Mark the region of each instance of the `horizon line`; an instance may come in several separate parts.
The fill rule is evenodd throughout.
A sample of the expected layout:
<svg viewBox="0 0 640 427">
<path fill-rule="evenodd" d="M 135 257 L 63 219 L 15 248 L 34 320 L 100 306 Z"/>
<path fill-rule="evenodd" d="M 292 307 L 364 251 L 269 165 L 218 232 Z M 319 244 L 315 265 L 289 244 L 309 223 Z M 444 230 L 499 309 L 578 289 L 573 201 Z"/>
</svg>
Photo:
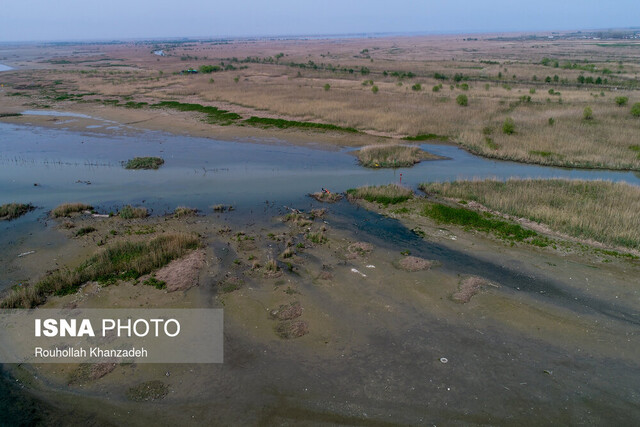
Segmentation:
<svg viewBox="0 0 640 427">
<path fill-rule="evenodd" d="M 91 38 L 20 40 L 0 40 L 0 44 L 41 43 L 109 43 L 134 41 L 138 42 L 147 41 L 204 41 L 268 39 L 333 39 L 348 38 L 352 39 L 371 38 L 425 36 L 452 35 L 474 35 L 507 34 L 547 33 L 598 32 L 607 31 L 607 32 L 640 30 L 640 26 L 633 26 L 629 27 L 620 27 L 569 29 L 509 30 L 494 30 L 490 31 L 468 30 L 402 31 L 336 33 L 283 34 L 270 34 L 235 36 L 228 35 L 190 36 L 153 36 L 118 38 Z"/>
</svg>

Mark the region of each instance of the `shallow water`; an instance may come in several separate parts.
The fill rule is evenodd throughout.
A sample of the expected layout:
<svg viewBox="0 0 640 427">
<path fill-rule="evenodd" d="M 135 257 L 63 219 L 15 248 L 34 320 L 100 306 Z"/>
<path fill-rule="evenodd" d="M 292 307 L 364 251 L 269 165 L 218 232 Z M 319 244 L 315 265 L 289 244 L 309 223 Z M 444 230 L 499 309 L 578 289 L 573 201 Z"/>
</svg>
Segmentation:
<svg viewBox="0 0 640 427">
<path fill-rule="evenodd" d="M 49 209 L 60 203 L 75 200 L 92 203 L 106 211 L 125 203 L 143 204 L 157 212 L 174 209 L 176 205 L 185 204 L 204 210 L 216 203 L 234 204 L 241 209 L 250 210 L 266 200 L 288 205 L 304 202 L 305 194 L 325 188 L 340 192 L 352 187 L 400 182 L 414 187 L 425 181 L 444 181 L 462 178 L 557 177 L 622 181 L 640 185 L 640 178 L 629 172 L 551 168 L 478 158 L 454 146 L 429 144 L 421 144 L 424 149 L 451 159 L 423 162 L 411 168 L 371 170 L 358 166 L 355 157 L 345 149 L 334 151 L 296 146 L 283 143 L 265 144 L 225 141 L 172 135 L 160 132 L 146 132 L 106 136 L 88 132 L 81 133 L 64 130 L 0 123 L 0 202 L 25 202 Z M 157 171 L 125 170 L 120 163 L 135 156 L 161 156 L 166 163 Z"/>
<path fill-rule="evenodd" d="M 4 71 L 8 71 L 13 69 L 14 68 L 3 64 L 0 64 L 0 72 Z"/>
</svg>

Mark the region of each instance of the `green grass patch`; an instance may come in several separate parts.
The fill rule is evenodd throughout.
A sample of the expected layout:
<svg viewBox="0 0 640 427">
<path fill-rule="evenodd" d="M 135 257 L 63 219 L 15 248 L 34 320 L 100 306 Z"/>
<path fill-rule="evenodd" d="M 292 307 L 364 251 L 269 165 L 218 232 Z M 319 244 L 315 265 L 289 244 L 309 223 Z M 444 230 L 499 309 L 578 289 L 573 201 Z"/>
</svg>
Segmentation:
<svg viewBox="0 0 640 427">
<path fill-rule="evenodd" d="M 403 140 L 410 141 L 427 141 L 434 140 L 447 141 L 450 139 L 448 136 L 429 133 L 427 134 L 420 134 L 413 136 L 409 136 L 402 138 Z"/>
<path fill-rule="evenodd" d="M 83 227 L 78 230 L 75 234 L 76 237 L 78 237 L 86 235 L 94 232 L 98 230 L 96 228 L 91 226 L 86 226 L 88 227 Z"/>
<path fill-rule="evenodd" d="M 456 225 L 464 227 L 466 229 L 473 229 L 493 234 L 504 239 L 514 241 L 521 241 L 539 235 L 534 231 L 523 228 L 519 225 L 495 218 L 487 214 L 482 214 L 465 208 L 451 207 L 446 205 L 435 203 L 427 203 L 422 211 L 422 215 L 433 219 L 439 223 Z"/>
<path fill-rule="evenodd" d="M 385 205 L 401 203 L 410 199 L 414 196 L 413 192 L 411 189 L 395 184 L 387 184 L 389 185 L 377 186 L 366 186 L 347 190 L 347 194 L 351 197 L 358 199 L 363 199 L 372 202 L 381 203 Z"/>
<path fill-rule="evenodd" d="M 130 101 L 124 104 L 125 109 L 126 108 L 135 109 L 140 109 L 148 105 L 148 103 L 146 102 L 138 102 Z"/>
<path fill-rule="evenodd" d="M 49 274 L 32 286 L 24 286 L 14 289 L 1 300 L 0 307 L 5 308 L 32 308 L 44 302 L 49 295 L 65 295 L 73 293 L 83 284 L 89 281 L 97 281 L 104 284 L 111 284 L 118 280 L 134 280 L 159 268 L 184 255 L 189 251 L 201 246 L 200 240 L 196 235 L 175 233 L 161 236 L 148 241 L 130 242 L 119 242 L 94 255 L 75 269 L 60 269 Z"/>
<path fill-rule="evenodd" d="M 163 158 L 155 157 L 136 157 L 129 160 L 124 164 L 125 169 L 147 169 L 145 170 L 154 169 L 158 169 L 164 162 Z"/>
<path fill-rule="evenodd" d="M 143 282 L 143 284 L 148 286 L 152 286 L 159 290 L 167 289 L 166 288 L 166 282 L 164 281 L 159 280 L 155 277 L 151 277 L 149 278 Z"/>
<path fill-rule="evenodd" d="M 12 220 L 24 215 L 30 211 L 36 208 L 30 204 L 10 203 L 6 204 L 0 205 L 0 220 Z"/>
</svg>

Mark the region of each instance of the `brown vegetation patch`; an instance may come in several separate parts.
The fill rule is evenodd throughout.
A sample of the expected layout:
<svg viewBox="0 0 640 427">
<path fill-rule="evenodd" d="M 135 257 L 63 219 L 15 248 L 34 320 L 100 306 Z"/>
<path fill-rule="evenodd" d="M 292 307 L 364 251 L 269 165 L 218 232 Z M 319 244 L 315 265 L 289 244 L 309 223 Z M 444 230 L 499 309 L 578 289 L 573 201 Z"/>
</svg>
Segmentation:
<svg viewBox="0 0 640 427">
<path fill-rule="evenodd" d="M 93 209 L 91 205 L 80 203 L 65 203 L 58 206 L 51 211 L 51 215 L 56 218 L 70 216 L 71 213 L 75 213 Z"/>
<path fill-rule="evenodd" d="M 347 258 L 352 259 L 356 258 L 359 256 L 365 256 L 369 253 L 373 251 L 373 245 L 369 243 L 365 242 L 357 242 L 350 244 L 347 248 Z"/>
<path fill-rule="evenodd" d="M 309 331 L 307 322 L 300 320 L 296 321 L 287 320 L 279 323 L 276 327 L 276 331 L 277 335 L 284 339 L 288 339 L 297 338 L 306 335 Z"/>
<path fill-rule="evenodd" d="M 401 259 L 398 263 L 401 269 L 411 272 L 413 272 L 430 269 L 434 263 L 433 261 L 424 259 L 419 257 L 411 256 L 406 256 Z"/>
<path fill-rule="evenodd" d="M 466 278 L 461 281 L 458 287 L 458 291 L 454 293 L 451 297 L 453 301 L 460 303 L 468 303 L 474 295 L 475 295 L 484 287 L 491 283 L 486 280 L 476 276 L 471 276 Z"/>
<path fill-rule="evenodd" d="M 97 380 L 105 376 L 114 370 L 117 364 L 115 363 L 99 363 L 95 364 L 81 364 L 76 370 L 72 372 L 69 378 L 69 384 L 80 384 Z"/>
<path fill-rule="evenodd" d="M 323 192 L 317 192 L 309 194 L 309 196 L 320 202 L 330 203 L 334 203 L 342 199 L 343 195 L 339 193 L 335 193 L 322 191 Z"/>
<path fill-rule="evenodd" d="M 301 316 L 303 311 L 303 309 L 300 303 L 296 301 L 289 304 L 284 305 L 280 305 L 280 307 L 271 311 L 270 314 L 273 317 L 280 320 L 291 320 Z"/>
<path fill-rule="evenodd" d="M 223 280 L 218 283 L 218 287 L 221 292 L 226 293 L 230 293 L 241 288 L 244 282 L 240 277 L 234 276 L 228 276 Z"/>
<path fill-rule="evenodd" d="M 198 285 L 199 279 L 199 273 L 205 262 L 205 251 L 201 249 L 192 252 L 182 258 L 172 261 L 166 266 L 158 270 L 155 275 L 157 280 L 166 282 L 166 288 L 168 292 L 186 290 L 194 286 Z"/>
</svg>

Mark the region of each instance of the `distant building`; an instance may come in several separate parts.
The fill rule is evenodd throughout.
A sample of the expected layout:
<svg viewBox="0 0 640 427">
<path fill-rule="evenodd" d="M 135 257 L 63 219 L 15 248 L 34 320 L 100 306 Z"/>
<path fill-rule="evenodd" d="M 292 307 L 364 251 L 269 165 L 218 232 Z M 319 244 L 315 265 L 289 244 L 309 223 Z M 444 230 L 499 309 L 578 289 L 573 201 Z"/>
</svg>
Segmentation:
<svg viewBox="0 0 640 427">
<path fill-rule="evenodd" d="M 163 50 L 157 50 L 152 53 L 159 56 L 166 56 L 166 55 Z"/>
</svg>

